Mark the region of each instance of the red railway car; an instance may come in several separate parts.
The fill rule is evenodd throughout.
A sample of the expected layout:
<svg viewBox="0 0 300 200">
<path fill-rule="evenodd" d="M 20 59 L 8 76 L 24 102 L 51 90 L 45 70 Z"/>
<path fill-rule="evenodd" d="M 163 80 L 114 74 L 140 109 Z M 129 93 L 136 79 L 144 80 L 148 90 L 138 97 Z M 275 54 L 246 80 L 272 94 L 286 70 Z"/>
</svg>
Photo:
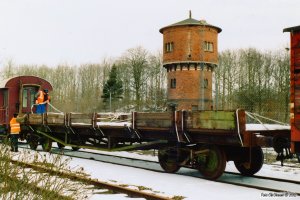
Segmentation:
<svg viewBox="0 0 300 200">
<path fill-rule="evenodd" d="M 291 135 L 291 151 L 294 153 L 300 153 L 300 26 L 296 26 L 294 27 L 286 28 L 282 31 L 286 32 L 290 32 L 290 39 L 291 37 L 290 44 L 290 87 L 290 102 L 291 108 L 290 113 Z"/>
<path fill-rule="evenodd" d="M 52 92 L 52 85 L 47 81 L 41 78 L 34 76 L 18 76 L 11 78 L 7 79 L 0 82 L 0 121 L 1 131 L 3 135 L 8 129 L 9 122 L 12 117 L 14 113 L 27 113 L 31 112 L 31 108 L 35 101 L 35 95 L 40 88 L 45 89 L 45 88 Z"/>
</svg>

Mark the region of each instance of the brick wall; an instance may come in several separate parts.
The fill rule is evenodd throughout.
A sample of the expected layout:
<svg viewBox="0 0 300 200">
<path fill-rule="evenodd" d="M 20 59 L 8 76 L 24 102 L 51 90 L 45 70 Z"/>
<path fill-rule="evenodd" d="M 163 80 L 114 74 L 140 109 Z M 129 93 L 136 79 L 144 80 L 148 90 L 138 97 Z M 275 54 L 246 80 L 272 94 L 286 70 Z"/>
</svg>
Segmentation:
<svg viewBox="0 0 300 200">
<path fill-rule="evenodd" d="M 163 33 L 164 49 L 163 59 L 165 63 L 177 61 L 203 61 L 215 63 L 218 63 L 218 51 L 217 38 L 218 34 L 217 30 L 210 27 L 196 26 L 179 26 L 177 27 L 172 27 L 165 29 Z M 212 52 L 205 51 L 201 48 L 204 41 L 212 42 L 214 46 L 214 51 Z M 173 52 L 165 52 L 165 44 L 173 41 L 174 48 Z"/>
<path fill-rule="evenodd" d="M 197 69 L 191 68 L 188 71 L 187 69 L 172 71 L 168 72 L 168 102 L 173 102 L 178 104 L 178 109 L 192 109 L 192 106 L 199 106 L 199 102 L 201 102 L 204 96 L 204 102 L 205 109 L 210 109 L 212 102 L 212 71 L 204 67 L 204 70 Z M 170 87 L 171 79 L 176 79 L 176 87 L 172 88 Z M 202 78 L 207 80 L 208 85 L 204 88 Z M 200 74 L 203 73 L 203 76 Z"/>
</svg>

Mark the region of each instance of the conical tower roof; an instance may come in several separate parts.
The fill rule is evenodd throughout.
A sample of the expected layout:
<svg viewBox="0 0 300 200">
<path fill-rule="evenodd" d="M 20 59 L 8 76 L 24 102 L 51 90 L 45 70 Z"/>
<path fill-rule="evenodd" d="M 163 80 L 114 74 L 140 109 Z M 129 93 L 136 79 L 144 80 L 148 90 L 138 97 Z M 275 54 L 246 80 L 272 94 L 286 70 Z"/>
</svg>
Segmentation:
<svg viewBox="0 0 300 200">
<path fill-rule="evenodd" d="M 164 30 L 171 27 L 184 26 L 202 26 L 211 27 L 217 29 L 217 30 L 219 34 L 222 30 L 222 29 L 216 26 L 214 26 L 210 24 L 209 24 L 204 20 L 197 20 L 192 18 L 191 15 L 191 11 L 190 14 L 189 18 L 186 19 L 176 23 L 170 25 L 162 28 L 159 30 L 162 34 Z"/>
</svg>

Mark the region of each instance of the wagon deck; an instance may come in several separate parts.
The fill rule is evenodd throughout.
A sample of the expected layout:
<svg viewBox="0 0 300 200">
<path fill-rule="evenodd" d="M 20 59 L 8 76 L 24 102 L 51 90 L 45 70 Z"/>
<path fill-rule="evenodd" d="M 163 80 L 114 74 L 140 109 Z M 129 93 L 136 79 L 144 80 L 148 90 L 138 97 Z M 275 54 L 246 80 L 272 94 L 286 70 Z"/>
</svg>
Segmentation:
<svg viewBox="0 0 300 200">
<path fill-rule="evenodd" d="M 216 143 L 227 145 L 241 145 L 241 136 L 245 131 L 245 116 L 244 111 L 198 111 L 194 112 L 182 111 L 174 111 L 176 112 L 154 113 L 133 112 L 129 114 L 124 114 L 114 115 L 107 113 L 91 113 L 87 114 L 79 113 L 56 113 L 34 114 L 27 114 L 26 120 L 22 122 L 22 127 L 25 132 L 31 131 L 35 133 L 39 133 L 46 137 L 63 145 L 86 146 L 93 140 L 100 144 L 106 143 L 109 149 L 118 143 L 135 142 L 163 141 L 185 143 L 201 143 L 205 142 Z"/>
<path fill-rule="evenodd" d="M 138 148 L 159 148 L 160 144 L 171 143 L 178 143 L 193 144 L 201 143 L 240 146 L 248 146 L 253 145 L 256 141 L 257 136 L 260 131 L 246 131 L 246 125 L 245 112 L 242 110 L 234 111 L 179 111 L 159 113 L 151 113 L 137 112 L 117 114 L 107 113 L 56 113 L 34 114 L 27 114 L 26 120 L 22 124 L 22 132 L 26 133 L 30 136 L 39 134 L 41 137 L 50 139 L 64 146 L 72 146 L 76 148 L 88 147 L 99 148 L 114 149 L 118 146 L 124 148 L 125 143 L 134 144 L 132 143 L 154 142 L 157 146 L 150 145 L 146 143 L 143 145 L 139 144 Z M 279 130 L 262 130 L 263 135 L 279 133 Z M 264 139 L 258 136 L 260 145 Z M 137 146 L 125 147 L 135 149 Z"/>
</svg>

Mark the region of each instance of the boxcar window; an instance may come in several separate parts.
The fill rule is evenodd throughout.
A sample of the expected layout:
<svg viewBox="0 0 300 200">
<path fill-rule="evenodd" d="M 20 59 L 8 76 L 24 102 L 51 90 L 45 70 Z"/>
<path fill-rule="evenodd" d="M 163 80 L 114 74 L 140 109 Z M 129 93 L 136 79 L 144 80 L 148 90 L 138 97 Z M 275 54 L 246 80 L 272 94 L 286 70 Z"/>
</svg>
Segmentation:
<svg viewBox="0 0 300 200">
<path fill-rule="evenodd" d="M 33 87 L 31 90 L 30 88 L 30 108 L 34 103 L 35 105 L 35 97 L 36 91 Z"/>
<path fill-rule="evenodd" d="M 35 105 L 35 95 L 37 91 L 38 90 L 34 87 L 25 87 L 27 88 L 23 88 L 23 92 L 22 107 L 24 108 L 28 108 L 28 106 L 31 107 L 34 103 Z"/>
<path fill-rule="evenodd" d="M 3 102 L 3 107 L 6 107 L 8 104 L 8 92 L 9 91 L 5 90 L 3 92 L 3 99 L 4 97 Z"/>
<path fill-rule="evenodd" d="M 23 98 L 22 103 L 22 107 L 25 108 L 27 107 L 27 103 L 28 95 L 27 89 L 24 89 L 23 92 Z"/>
</svg>

